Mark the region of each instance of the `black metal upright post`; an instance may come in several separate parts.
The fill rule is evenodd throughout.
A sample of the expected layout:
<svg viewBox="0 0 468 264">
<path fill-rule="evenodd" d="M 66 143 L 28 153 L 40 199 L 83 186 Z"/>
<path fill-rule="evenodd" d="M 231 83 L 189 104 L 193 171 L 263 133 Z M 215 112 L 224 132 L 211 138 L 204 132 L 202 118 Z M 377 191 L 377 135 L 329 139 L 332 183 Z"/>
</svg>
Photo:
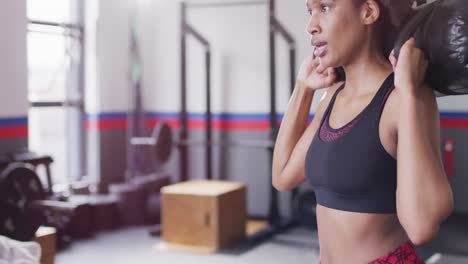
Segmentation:
<svg viewBox="0 0 468 264">
<path fill-rule="evenodd" d="M 293 44 L 292 46 L 291 44 L 289 53 L 290 57 L 290 86 L 291 96 L 294 91 L 296 79 L 295 67 L 296 59 L 296 50 Z M 291 206 L 292 206 L 299 192 L 299 190 L 296 186 L 291 192 L 291 197 L 290 202 L 291 200 Z"/>
<path fill-rule="evenodd" d="M 278 129 L 277 125 L 276 110 L 276 64 L 275 55 L 276 51 L 275 34 L 275 26 L 276 22 L 275 17 L 275 0 L 269 0 L 269 44 L 270 76 L 270 117 L 269 115 L 270 123 L 270 139 L 275 142 L 276 138 L 276 132 Z M 278 225 L 280 218 L 278 206 L 278 193 L 276 189 L 270 184 L 270 205 L 268 219 L 270 224 Z M 273 150 L 271 147 L 269 150 L 270 160 L 270 164 L 269 168 L 270 172 L 270 175 L 272 175 L 272 170 Z"/>
<path fill-rule="evenodd" d="M 78 20 L 82 28 L 79 39 L 82 51 L 80 55 L 79 78 L 78 76 L 79 84 L 78 84 L 80 95 L 81 93 L 82 97 L 79 108 L 80 114 L 80 131 L 83 131 L 80 134 L 80 140 L 82 144 L 79 144 L 80 173 L 78 180 L 82 180 L 83 177 L 88 174 L 86 158 L 87 149 L 87 136 L 85 124 L 86 124 L 86 112 L 84 103 L 86 100 L 85 84 L 86 76 L 85 64 L 86 52 L 87 52 L 85 42 L 86 44 L 86 27 L 84 26 L 85 22 L 85 11 L 86 5 L 84 1 L 80 1 L 77 3 L 79 11 Z"/>
<path fill-rule="evenodd" d="M 187 6 L 185 2 L 181 2 L 181 21 L 180 38 L 181 52 L 180 56 L 181 62 L 181 95 L 180 126 L 180 140 L 184 141 L 188 139 L 188 134 L 187 99 L 187 93 L 186 88 L 187 84 L 186 77 L 186 39 L 187 17 L 186 19 L 187 11 Z M 179 147 L 180 163 L 181 165 L 180 170 L 180 181 L 186 181 L 188 178 L 188 146 L 181 144 Z"/>
<path fill-rule="evenodd" d="M 206 132 L 205 136 L 206 142 L 205 150 L 207 179 L 209 180 L 213 178 L 212 171 L 212 125 L 211 102 L 211 55 L 210 44 L 206 38 L 205 38 L 187 22 L 187 10 L 189 6 L 186 2 L 182 2 L 181 5 L 181 72 L 181 110 L 180 117 L 181 129 L 180 136 L 181 142 L 186 142 L 188 138 L 188 124 L 187 101 L 187 36 L 190 35 L 195 38 L 198 42 L 204 46 L 205 50 L 206 89 Z M 188 155 L 188 144 L 180 144 L 179 146 L 180 152 L 181 175 L 180 177 L 182 182 L 188 180 L 188 168 L 189 164 Z"/>
<path fill-rule="evenodd" d="M 211 83 L 210 79 L 211 67 L 211 53 L 208 47 L 205 54 L 206 86 L 206 143 L 207 141 L 205 152 L 206 150 L 206 161 L 207 179 L 209 180 L 213 179 L 212 170 L 212 123 L 211 100 Z"/>
<path fill-rule="evenodd" d="M 291 95 L 294 91 L 296 79 L 295 69 L 296 57 L 296 51 L 294 47 L 291 47 L 290 50 L 290 83 Z"/>
<path fill-rule="evenodd" d="M 273 25 L 275 32 L 275 33 L 279 33 L 288 44 L 289 46 L 289 62 L 290 84 L 290 89 L 292 95 L 295 86 L 296 78 L 295 74 L 296 52 L 296 48 L 295 43 L 296 43 L 293 37 L 285 28 L 276 18 L 277 17 L 273 16 L 274 17 L 273 21 Z M 291 196 L 291 205 L 292 205 L 298 192 L 298 188 L 294 188 L 292 191 Z"/>
</svg>

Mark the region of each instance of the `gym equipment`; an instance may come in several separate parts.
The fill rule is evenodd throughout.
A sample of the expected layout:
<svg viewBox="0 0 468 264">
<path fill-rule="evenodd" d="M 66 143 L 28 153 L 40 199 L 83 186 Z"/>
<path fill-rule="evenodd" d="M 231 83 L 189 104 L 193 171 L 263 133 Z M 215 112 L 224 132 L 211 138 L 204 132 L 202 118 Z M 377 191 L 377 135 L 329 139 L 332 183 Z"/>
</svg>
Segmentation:
<svg viewBox="0 0 468 264">
<path fill-rule="evenodd" d="M 113 184 L 109 185 L 109 192 L 117 197 L 117 210 L 122 224 L 126 226 L 135 225 L 141 225 L 145 224 L 145 204 L 146 199 L 145 194 L 141 189 L 134 185 L 125 183 L 120 183 L 118 184 Z"/>
<path fill-rule="evenodd" d="M 37 166 L 42 165 L 44 166 L 46 174 L 46 178 L 47 184 L 45 189 L 45 193 L 50 196 L 53 195 L 52 184 L 52 180 L 51 176 L 50 165 L 54 160 L 49 156 L 41 156 L 26 150 L 21 152 L 10 153 L 7 161 L 3 161 L 3 165 L 0 165 L 0 167 L 6 167 L 9 163 L 16 162 L 20 162 L 25 163 L 29 165 L 31 169 L 35 170 Z"/>
<path fill-rule="evenodd" d="M 180 38 L 181 48 L 181 108 L 180 121 L 181 125 L 180 136 L 180 142 L 188 141 L 188 123 L 187 100 L 187 36 L 192 36 L 205 47 L 206 96 L 206 131 L 205 142 L 212 142 L 212 124 L 211 101 L 211 49 L 209 41 L 187 21 L 187 13 L 189 9 L 228 7 L 233 6 L 268 5 L 269 11 L 269 22 L 270 88 L 270 111 L 269 115 L 270 127 L 270 141 L 275 142 L 278 129 L 276 113 L 276 75 L 275 66 L 276 58 L 275 59 L 276 48 L 275 37 L 277 33 L 286 41 L 289 46 L 290 89 L 293 90 L 295 85 L 295 56 L 296 52 L 295 41 L 293 37 L 277 19 L 275 13 L 275 0 L 270 0 L 266 1 L 254 1 L 250 2 L 244 1 L 217 2 L 191 3 L 181 2 L 181 34 Z M 186 181 L 188 178 L 188 144 L 179 146 L 180 151 L 181 169 L 180 181 Z M 212 179 L 212 159 L 211 144 L 206 144 L 205 152 L 206 157 L 207 179 Z"/>
<path fill-rule="evenodd" d="M 42 225 L 54 226 L 57 230 L 58 236 L 58 245 L 61 249 L 70 243 L 72 237 L 87 237 L 92 234 L 89 224 L 89 205 L 86 203 L 72 203 L 63 201 L 45 200 L 50 199 L 43 188 L 39 178 L 35 172 L 33 165 L 17 162 L 8 165 L 2 172 L 0 178 L 0 234 L 22 241 L 30 241 L 33 237 L 38 228 Z"/>
<path fill-rule="evenodd" d="M 148 145 L 153 147 L 156 159 L 161 162 L 167 162 L 170 156 L 173 147 L 188 146 L 229 146 L 234 147 L 234 146 L 250 148 L 274 148 L 274 141 L 268 140 L 237 140 L 221 141 L 191 140 L 175 141 L 172 130 L 167 123 L 161 123 L 154 126 L 151 137 L 137 137 L 131 138 L 131 145 Z"/>
<path fill-rule="evenodd" d="M 46 194 L 38 177 L 30 165 L 22 163 L 13 163 L 3 170 L 0 177 L 0 234 L 4 235 L 11 238 L 22 241 L 28 241 L 32 239 L 36 231 L 44 221 L 43 215 L 34 205 L 35 201 L 45 199 Z"/>
<path fill-rule="evenodd" d="M 83 195 L 77 194 L 70 195 L 65 203 L 61 202 L 67 206 L 74 206 L 79 208 L 82 207 L 90 212 L 77 212 L 76 215 L 80 215 L 82 217 L 77 217 L 73 219 L 71 225 L 76 230 L 71 230 L 70 234 L 74 238 L 79 238 L 88 237 L 99 231 L 106 230 L 111 230 L 115 228 L 120 224 L 117 212 L 117 199 L 114 195 L 108 194 L 91 194 L 87 194 Z M 75 220 L 81 221 L 76 223 Z M 64 205 L 60 206 L 64 208 Z"/>
<path fill-rule="evenodd" d="M 57 245 L 60 249 L 66 246 L 71 242 L 71 237 L 87 237 L 92 235 L 89 218 L 90 210 L 88 202 L 76 202 L 68 201 L 62 196 L 48 194 L 52 192 L 51 185 L 52 187 L 50 172 L 48 167 L 53 160 L 48 156 L 39 156 L 33 153 L 25 152 L 10 155 L 10 159 L 0 162 L 0 167 L 4 168 L 0 175 L 0 234 L 4 235 L 17 240 L 26 241 L 33 239 L 35 233 L 41 224 L 55 227 L 57 230 Z M 39 165 L 45 165 L 46 167 L 48 186 L 48 191 L 44 190 L 41 182 L 34 169 Z"/>
<path fill-rule="evenodd" d="M 132 137 L 130 140 L 131 145 L 135 146 L 142 145 L 146 145 L 153 146 L 156 160 L 163 163 L 168 161 L 170 156 L 171 151 L 173 142 L 173 138 L 171 129 L 168 124 L 163 123 L 154 127 L 150 137 Z"/>
<path fill-rule="evenodd" d="M 180 37 L 181 53 L 181 109 L 180 120 L 181 126 L 179 139 L 173 142 L 169 126 L 165 123 L 154 127 L 152 137 L 134 137 L 130 138 L 131 145 L 148 145 L 153 146 L 157 161 L 167 162 L 173 145 L 178 147 L 180 156 L 180 181 L 186 181 L 188 177 L 188 147 L 198 145 L 205 146 L 206 165 L 207 175 L 206 179 L 212 179 L 212 146 L 232 146 L 252 148 L 261 148 L 267 150 L 272 161 L 274 143 L 277 137 L 278 127 L 276 113 L 276 101 L 275 52 L 276 48 L 275 39 L 276 34 L 280 34 L 285 39 L 289 46 L 290 89 L 293 90 L 295 85 L 295 42 L 292 36 L 277 19 L 275 15 L 275 0 L 268 1 L 230 2 L 181 3 L 181 33 Z M 216 141 L 212 140 L 211 92 L 211 50 L 209 41 L 200 34 L 187 20 L 187 13 L 189 9 L 198 8 L 212 8 L 249 5 L 262 5 L 268 4 L 270 16 L 269 26 L 270 66 L 270 112 L 269 116 L 270 126 L 270 140 L 261 141 L 255 140 L 244 140 Z M 205 140 L 188 140 L 187 89 L 187 67 L 186 63 L 187 57 L 187 38 L 189 34 L 205 47 L 206 93 L 206 135 Z M 268 236 L 293 224 L 296 221 L 286 221 L 280 218 L 278 206 L 278 194 L 276 189 L 271 185 L 269 212 L 267 217 L 271 228 L 264 234 Z M 291 203 L 298 192 L 295 188 L 292 192 Z"/>
<path fill-rule="evenodd" d="M 205 47 L 206 95 L 206 131 L 204 143 L 205 147 L 206 165 L 207 175 L 206 179 L 212 179 L 212 145 L 222 145 L 253 146 L 244 142 L 240 144 L 229 142 L 219 142 L 215 143 L 212 139 L 211 89 L 211 49 L 209 41 L 205 38 L 188 22 L 187 15 L 189 9 L 198 8 L 216 8 L 234 6 L 240 6 L 258 4 L 263 4 L 268 6 L 269 14 L 269 48 L 270 70 L 270 111 L 269 115 L 270 129 L 270 140 L 264 144 L 255 144 L 260 145 L 268 151 L 271 163 L 273 157 L 273 147 L 276 140 L 278 130 L 276 104 L 276 45 L 275 38 L 278 33 L 287 42 L 289 49 L 290 86 L 291 92 L 294 88 L 296 79 L 295 72 L 295 55 L 296 51 L 294 38 L 277 19 L 275 13 L 275 0 L 267 0 L 269 1 L 235 2 L 229 2 L 221 3 L 217 2 L 190 4 L 183 2 L 181 4 L 181 33 L 180 37 L 181 57 L 181 101 L 180 123 L 181 125 L 179 142 L 184 143 L 178 145 L 181 165 L 180 168 L 180 181 L 186 181 L 188 178 L 189 161 L 188 156 L 188 146 L 195 144 L 184 144 L 188 139 L 187 85 L 187 36 L 191 36 Z M 257 233 L 257 237 L 251 236 L 252 240 L 262 239 L 270 236 L 291 226 L 295 223 L 294 219 L 289 220 L 281 219 L 278 206 L 278 192 L 271 184 L 270 189 L 270 199 L 269 212 L 267 218 L 270 225 L 261 232 Z M 291 203 L 297 193 L 297 188 L 292 191 Z"/>
<path fill-rule="evenodd" d="M 48 226 L 52 226 L 57 229 L 58 241 L 58 247 L 63 248 L 69 245 L 73 238 L 89 238 L 94 234 L 94 230 L 91 226 L 91 206 L 87 200 L 75 201 L 68 199 L 66 201 L 50 200 L 38 200 L 34 202 L 34 207 L 41 212 L 45 217 L 44 225 Z"/>
<path fill-rule="evenodd" d="M 193 247 L 201 247 L 205 250 L 212 252 L 224 247 L 229 246 L 244 239 L 246 228 L 246 187 L 243 183 L 235 182 L 211 180 L 192 180 L 185 182 L 179 183 L 164 187 L 161 192 L 163 202 L 162 219 L 162 223 L 164 227 L 163 238 L 164 243 L 176 244 Z"/>
<path fill-rule="evenodd" d="M 151 175 L 141 176 L 137 176 L 131 180 L 131 184 L 135 185 L 144 192 L 145 197 L 144 212 L 145 223 L 150 224 L 159 224 L 160 222 L 161 196 L 160 192 L 162 187 L 169 185 L 171 182 L 171 175 L 166 172 L 159 172 Z"/>
<path fill-rule="evenodd" d="M 156 224 L 160 224 L 160 210 L 161 206 L 160 201 L 160 191 L 162 187 L 170 184 L 170 173 L 159 172 L 149 175 L 137 176 L 124 183 L 112 184 L 109 187 L 109 191 L 116 199 L 116 206 L 118 215 L 123 225 L 133 225 Z"/>
<path fill-rule="evenodd" d="M 56 249 L 57 233 L 55 228 L 45 226 L 41 226 L 37 231 L 35 235 L 34 241 L 40 244 L 41 251 L 40 264 L 50 264 L 54 263 L 56 253 Z"/>
<path fill-rule="evenodd" d="M 394 55 L 398 58 L 401 47 L 412 36 L 416 39 L 417 46 L 421 48 L 429 62 L 426 78 L 426 82 L 431 86 L 438 96 L 468 94 L 468 6 L 465 0 L 439 0 L 420 8 L 416 10 L 407 20 L 401 30 L 394 47 Z"/>
<path fill-rule="evenodd" d="M 135 149 L 133 145 L 129 142 L 131 137 L 138 137 L 142 135 L 144 127 L 144 115 L 142 95 L 142 75 L 143 75 L 141 54 L 139 45 L 138 30 L 138 25 L 139 19 L 136 10 L 133 10 L 131 15 L 130 36 L 130 62 L 128 71 L 130 76 L 130 87 L 129 108 L 127 112 L 127 118 L 129 121 L 129 126 L 127 126 L 127 162 L 125 175 L 125 179 L 128 180 L 141 173 L 141 167 L 144 157 L 143 152 L 139 149 Z"/>
</svg>

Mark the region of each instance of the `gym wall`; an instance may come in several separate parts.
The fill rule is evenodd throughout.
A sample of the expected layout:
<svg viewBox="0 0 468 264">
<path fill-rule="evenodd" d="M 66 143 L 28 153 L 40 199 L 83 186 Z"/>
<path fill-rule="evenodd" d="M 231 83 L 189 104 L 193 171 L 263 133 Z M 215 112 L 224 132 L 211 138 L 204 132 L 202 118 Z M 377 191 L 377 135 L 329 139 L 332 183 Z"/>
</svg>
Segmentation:
<svg viewBox="0 0 468 264">
<path fill-rule="evenodd" d="M 438 102 L 441 121 L 441 142 L 442 158 L 446 167 L 446 171 L 451 182 L 454 195 L 454 200 L 455 212 L 468 213 L 468 195 L 463 186 L 467 186 L 468 182 L 468 96 L 455 96 L 438 98 Z"/>
<path fill-rule="evenodd" d="M 269 80 L 268 39 L 268 19 L 267 6 L 239 7 L 190 11 L 189 18 L 192 24 L 212 42 L 213 52 L 212 74 L 214 123 L 216 127 L 214 137 L 260 139 L 268 139 Z M 130 98 L 128 77 L 130 7 L 128 1 L 103 1 L 87 1 L 86 25 L 87 29 L 86 46 L 87 66 L 86 85 L 86 109 L 88 117 L 88 170 L 91 177 L 102 182 L 104 186 L 124 179 L 126 155 L 126 112 Z M 148 134 L 153 125 L 160 121 L 168 121 L 177 133 L 180 90 L 179 21 L 179 1 L 141 1 L 137 8 L 139 28 L 139 42 L 143 67 L 143 104 L 146 111 Z M 266 150 L 233 148 L 215 150 L 214 177 L 242 181 L 248 185 L 249 197 L 249 213 L 264 216 L 268 209 L 270 181 L 268 154 Z M 203 137 L 205 99 L 204 92 L 203 49 L 190 39 L 188 63 L 188 106 L 190 114 L 189 126 L 192 138 Z M 305 31 L 306 13 L 301 2 L 292 4 L 286 1 L 278 1 L 278 17 L 297 39 L 299 58 L 303 58 L 310 49 Z M 287 62 L 288 48 L 278 37 L 277 77 L 278 111 L 283 113 L 289 97 Z M 193 147 L 190 156 L 190 178 L 205 178 L 203 147 Z M 166 169 L 174 173 L 174 182 L 179 179 L 178 154 L 175 150 Z M 152 157 L 143 157 L 142 163 L 146 163 Z M 321 96 L 317 95 L 313 108 Z M 284 193 L 283 204 L 288 195 Z"/>
<path fill-rule="evenodd" d="M 26 0 L 6 0 L 0 2 L 0 24 L 3 25 L 0 29 L 0 34 L 2 37 L 0 44 L 0 89 L 2 96 L 0 96 L 0 156 L 4 155 L 8 152 L 27 147 L 27 138 L 28 134 L 27 123 L 27 113 L 28 109 L 27 96 L 27 71 L 26 48 Z"/>
<path fill-rule="evenodd" d="M 268 115 L 269 111 L 269 92 L 268 6 L 254 5 L 256 6 L 228 7 L 201 9 L 189 9 L 187 14 L 189 23 L 211 42 L 212 54 L 212 104 L 214 131 L 213 138 L 232 139 L 268 139 L 269 135 Z M 140 6 L 141 24 L 141 45 L 143 53 L 144 106 L 148 113 L 147 121 L 150 126 L 162 120 L 168 121 L 174 128 L 178 128 L 178 112 L 180 108 L 180 1 L 166 0 L 160 1 L 146 2 L 146 6 Z M 269 155 L 266 149 L 248 149 L 238 147 L 214 148 L 213 177 L 218 178 L 246 182 L 248 193 L 248 212 L 253 215 L 266 215 L 268 209 L 271 181 Z M 204 48 L 190 36 L 187 48 L 187 83 L 190 138 L 204 138 L 205 85 Z M 309 39 L 305 31 L 307 15 L 303 2 L 277 0 L 277 15 L 279 20 L 296 37 L 298 58 L 302 58 L 311 51 Z M 289 98 L 288 47 L 279 36 L 277 42 L 277 101 L 278 113 L 283 113 Z M 206 178 L 204 147 L 191 147 L 189 178 Z M 176 173 L 178 164 L 178 152 L 174 149 L 171 162 L 167 167 Z M 288 193 L 281 194 L 282 213 L 289 214 Z M 321 94 L 315 97 L 313 108 L 314 110 Z"/>
<path fill-rule="evenodd" d="M 211 42 L 213 52 L 212 59 L 212 107 L 214 116 L 215 138 L 268 139 L 269 81 L 267 6 L 248 6 L 197 10 L 189 10 L 188 21 Z M 87 1 L 87 28 L 87 100 L 89 148 L 88 163 L 90 174 L 104 183 L 122 181 L 124 177 L 126 156 L 126 111 L 131 99 L 128 78 L 130 23 L 130 4 L 126 1 Z M 152 126 L 161 121 L 168 121 L 177 133 L 179 127 L 178 114 L 180 107 L 180 53 L 179 46 L 180 18 L 179 1 L 162 0 L 158 1 L 142 1 L 133 3 L 138 15 L 139 43 L 143 68 L 143 104 L 146 111 L 146 122 L 148 135 Z M 214 177 L 245 182 L 248 187 L 248 196 L 256 198 L 248 200 L 249 213 L 263 215 L 267 212 L 270 181 L 268 155 L 264 150 L 233 148 L 227 149 L 215 148 Z M 452 136 L 456 139 L 454 169 L 453 182 L 468 181 L 464 149 L 468 149 L 467 124 L 468 115 L 467 96 L 438 98 L 442 121 L 442 137 Z M 205 114 L 203 48 L 189 37 L 188 52 L 188 102 L 190 137 L 202 139 Z M 311 50 L 305 28 L 308 18 L 302 1 L 296 2 L 277 0 L 277 17 L 293 35 L 297 42 L 297 70 L 301 61 Z M 287 48 L 282 39 L 277 38 L 277 105 L 280 119 L 289 99 Z M 190 178 L 205 178 L 203 147 L 192 147 L 190 155 Z M 172 172 L 175 181 L 179 180 L 178 153 L 175 149 L 166 169 Z M 458 209 L 468 211 L 467 205 L 462 202 L 464 198 L 460 197 L 456 203 Z M 311 111 L 313 113 L 322 94 L 315 95 Z M 282 197 L 282 206 L 287 214 L 287 192 Z M 150 155 L 141 157 L 141 168 L 151 159 Z"/>
<path fill-rule="evenodd" d="M 85 80 L 85 94 L 86 98 L 85 107 L 87 114 L 87 126 L 88 153 L 87 157 L 89 177 L 93 180 L 101 183 L 105 192 L 109 183 L 124 181 L 124 176 L 126 161 L 126 113 L 129 99 L 129 81 L 128 77 L 129 53 L 129 9 L 132 1 L 120 0 L 102 0 L 98 1 L 88 0 L 85 4 L 85 25 L 86 29 L 85 42 L 86 65 Z"/>
</svg>

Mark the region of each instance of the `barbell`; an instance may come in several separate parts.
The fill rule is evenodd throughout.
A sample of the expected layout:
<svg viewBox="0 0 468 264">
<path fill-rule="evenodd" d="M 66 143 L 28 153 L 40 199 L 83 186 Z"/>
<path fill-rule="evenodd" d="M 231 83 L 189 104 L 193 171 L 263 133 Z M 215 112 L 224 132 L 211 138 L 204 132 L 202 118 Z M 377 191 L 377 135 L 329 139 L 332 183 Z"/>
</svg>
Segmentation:
<svg viewBox="0 0 468 264">
<path fill-rule="evenodd" d="M 187 140 L 179 140 L 175 141 L 174 139 L 172 130 L 167 123 L 162 123 L 155 126 L 151 134 L 151 137 L 133 137 L 130 141 L 131 145 L 138 146 L 153 146 L 156 159 L 161 162 L 167 162 L 170 156 L 173 147 L 186 146 L 225 146 L 238 147 L 253 148 L 272 149 L 274 146 L 274 141 L 270 140 L 252 140 L 248 139 L 226 140 L 209 141 L 205 140 L 195 140 L 191 139 Z"/>
</svg>

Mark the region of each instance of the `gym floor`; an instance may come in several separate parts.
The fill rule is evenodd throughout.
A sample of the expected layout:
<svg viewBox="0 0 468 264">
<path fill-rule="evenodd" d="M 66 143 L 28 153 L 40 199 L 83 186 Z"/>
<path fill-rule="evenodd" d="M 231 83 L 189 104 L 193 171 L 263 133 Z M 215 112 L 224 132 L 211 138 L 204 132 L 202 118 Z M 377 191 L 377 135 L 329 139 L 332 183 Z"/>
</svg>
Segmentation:
<svg viewBox="0 0 468 264">
<path fill-rule="evenodd" d="M 241 244 L 212 254 L 175 251 L 158 250 L 157 246 L 161 240 L 148 234 L 148 228 L 142 227 L 133 227 L 112 232 L 98 234 L 94 240 L 74 242 L 69 249 L 57 254 L 56 259 L 56 264 L 101 263 L 112 263 L 116 264 L 125 263 L 169 263 L 173 264 L 184 263 L 225 264 L 236 263 L 269 263 L 273 264 L 296 263 L 318 263 L 318 246 L 317 233 L 304 228 L 295 228 L 286 233 L 274 236 L 272 239 L 251 247 L 246 247 Z"/>
<path fill-rule="evenodd" d="M 240 244 L 213 254 L 173 251 L 158 250 L 157 245 L 162 241 L 158 238 L 149 236 L 147 227 L 131 227 L 116 231 L 99 233 L 93 239 L 76 241 L 67 249 L 58 253 L 56 257 L 56 264 L 107 263 L 121 264 L 128 263 L 169 263 L 173 264 L 182 263 L 224 264 L 237 263 L 241 264 L 260 263 L 278 264 L 291 263 L 318 263 L 319 249 L 317 232 L 301 227 L 293 228 L 283 234 L 279 234 L 264 242 L 254 246 L 247 246 Z M 468 264 L 468 258 L 462 255 L 468 255 L 468 236 L 468 215 L 453 215 L 443 224 L 437 238 L 433 241 L 423 246 L 417 248 L 418 253 L 430 264 Z"/>
</svg>

